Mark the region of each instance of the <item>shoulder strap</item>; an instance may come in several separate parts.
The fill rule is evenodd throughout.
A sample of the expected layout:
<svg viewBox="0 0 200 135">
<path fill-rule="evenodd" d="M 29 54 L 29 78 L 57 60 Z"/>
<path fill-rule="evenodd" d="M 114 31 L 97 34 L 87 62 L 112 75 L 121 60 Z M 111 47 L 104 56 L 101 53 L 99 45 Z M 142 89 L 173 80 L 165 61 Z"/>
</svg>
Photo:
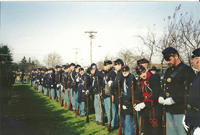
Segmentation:
<svg viewBox="0 0 200 135">
<path fill-rule="evenodd" d="M 171 79 L 175 77 L 178 72 L 185 66 L 183 65 L 182 65 L 176 69 L 171 75 Z"/>
</svg>

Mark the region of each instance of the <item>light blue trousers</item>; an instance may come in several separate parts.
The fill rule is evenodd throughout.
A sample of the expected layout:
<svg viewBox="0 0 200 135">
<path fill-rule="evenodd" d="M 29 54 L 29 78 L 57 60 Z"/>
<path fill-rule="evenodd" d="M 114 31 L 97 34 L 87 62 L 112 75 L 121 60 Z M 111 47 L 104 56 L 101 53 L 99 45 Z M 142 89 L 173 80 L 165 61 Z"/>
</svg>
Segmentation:
<svg viewBox="0 0 200 135">
<path fill-rule="evenodd" d="M 71 88 L 70 93 L 71 99 L 72 109 L 73 110 L 77 109 L 75 107 L 75 93 Z"/>
<path fill-rule="evenodd" d="M 56 99 L 55 90 L 54 88 L 51 88 L 51 95 L 52 99 Z"/>
<path fill-rule="evenodd" d="M 74 92 L 75 98 L 75 108 L 77 111 L 78 107 L 78 92 Z M 80 109 L 80 108 L 79 107 L 79 109 Z"/>
<path fill-rule="evenodd" d="M 41 93 L 42 89 L 42 85 L 38 85 L 38 93 Z"/>
<path fill-rule="evenodd" d="M 79 102 L 79 114 L 85 116 L 86 114 L 85 102 L 81 102 L 80 104 Z"/>
<path fill-rule="evenodd" d="M 184 114 L 171 114 L 167 112 L 166 113 L 166 135 L 187 135 L 187 134 L 183 126 L 182 121 Z"/>
<path fill-rule="evenodd" d="M 107 115 L 108 125 L 110 124 L 110 97 L 108 97 L 104 99 L 105 110 Z M 117 120 L 117 112 L 114 104 L 112 102 L 112 117 L 111 126 L 117 126 L 118 125 Z"/>
<path fill-rule="evenodd" d="M 68 90 L 66 88 L 66 92 L 65 90 L 66 94 L 67 109 L 68 108 L 69 108 L 71 97 L 71 90 L 72 90 L 71 88 L 68 95 Z"/>
<path fill-rule="evenodd" d="M 58 87 L 56 90 L 56 95 L 58 98 L 59 101 L 60 96 Z"/>
<path fill-rule="evenodd" d="M 46 95 L 47 97 L 47 88 L 45 87 L 43 87 L 45 97 Z"/>
<path fill-rule="evenodd" d="M 134 126 L 135 122 L 134 124 L 134 120 L 133 116 L 129 115 L 126 115 L 122 116 L 122 125 L 123 133 L 126 135 L 134 135 L 134 130 L 135 132 Z"/>
<path fill-rule="evenodd" d="M 102 110 L 101 103 L 99 98 L 99 94 L 95 94 L 94 97 L 94 105 L 95 113 L 96 121 L 101 122 L 102 122 Z"/>
</svg>

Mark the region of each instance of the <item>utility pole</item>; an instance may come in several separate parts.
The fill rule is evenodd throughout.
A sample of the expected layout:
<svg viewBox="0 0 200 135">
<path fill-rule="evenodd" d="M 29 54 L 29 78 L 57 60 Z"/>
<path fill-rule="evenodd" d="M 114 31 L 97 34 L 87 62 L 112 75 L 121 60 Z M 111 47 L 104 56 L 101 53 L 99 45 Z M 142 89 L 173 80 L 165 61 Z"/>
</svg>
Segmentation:
<svg viewBox="0 0 200 135">
<path fill-rule="evenodd" d="M 85 33 L 89 33 L 90 34 L 89 38 L 90 36 L 90 62 L 92 65 L 92 40 L 94 37 L 95 36 L 91 33 L 98 33 L 95 31 L 85 31 Z"/>
<path fill-rule="evenodd" d="M 76 50 L 75 54 L 76 54 L 75 60 L 75 64 L 77 64 L 77 53 L 78 55 L 77 49 L 81 49 L 79 48 L 71 48 Z"/>
</svg>

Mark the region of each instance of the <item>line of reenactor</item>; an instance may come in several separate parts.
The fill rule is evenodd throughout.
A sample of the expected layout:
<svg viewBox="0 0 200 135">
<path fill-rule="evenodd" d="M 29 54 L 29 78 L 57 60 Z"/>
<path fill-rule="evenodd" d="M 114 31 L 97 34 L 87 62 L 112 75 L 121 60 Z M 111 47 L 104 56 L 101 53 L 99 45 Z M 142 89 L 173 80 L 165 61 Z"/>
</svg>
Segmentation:
<svg viewBox="0 0 200 135">
<path fill-rule="evenodd" d="M 72 63 L 70 65 L 56 66 L 56 72 L 53 68 L 47 69 L 36 69 L 31 72 L 31 85 L 40 92 L 42 92 L 51 99 L 54 99 L 67 109 L 75 111 L 75 116 L 86 117 L 86 122 L 89 122 L 89 102 L 93 102 L 95 114 L 95 119 L 94 123 L 107 127 L 109 132 L 119 128 L 118 134 L 133 135 L 179 135 L 200 134 L 200 76 L 199 72 L 195 74 L 193 69 L 189 66 L 185 65 L 181 60 L 178 51 L 172 47 L 169 47 L 162 51 L 163 56 L 163 60 L 166 60 L 168 67 L 160 76 L 154 74 L 155 68 L 148 70 L 149 61 L 145 59 L 141 59 L 137 61 L 134 74 L 130 73 L 130 69 L 121 59 L 117 59 L 113 62 L 109 60 L 104 61 L 104 68 L 101 72 L 97 69 L 97 65 L 94 63 L 85 71 L 80 65 Z M 193 50 L 193 66 L 196 70 L 200 71 L 200 49 Z M 107 125 L 104 123 L 107 118 Z"/>
</svg>

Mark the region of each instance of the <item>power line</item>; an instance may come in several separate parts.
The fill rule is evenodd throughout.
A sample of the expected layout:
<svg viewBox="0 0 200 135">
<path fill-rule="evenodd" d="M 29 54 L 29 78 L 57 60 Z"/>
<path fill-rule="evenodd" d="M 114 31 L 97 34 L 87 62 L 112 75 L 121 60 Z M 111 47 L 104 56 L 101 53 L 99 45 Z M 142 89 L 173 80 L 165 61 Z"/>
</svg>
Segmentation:
<svg viewBox="0 0 200 135">
<path fill-rule="evenodd" d="M 90 62 L 92 65 L 92 40 L 94 37 L 95 36 L 91 33 L 98 33 L 95 31 L 85 31 L 85 33 L 89 33 L 90 34 L 89 38 L 90 36 Z"/>
<path fill-rule="evenodd" d="M 81 49 L 79 48 L 71 48 L 76 50 L 75 55 L 76 53 L 75 60 L 76 65 L 77 63 L 77 53 L 78 55 L 77 49 Z"/>
</svg>

